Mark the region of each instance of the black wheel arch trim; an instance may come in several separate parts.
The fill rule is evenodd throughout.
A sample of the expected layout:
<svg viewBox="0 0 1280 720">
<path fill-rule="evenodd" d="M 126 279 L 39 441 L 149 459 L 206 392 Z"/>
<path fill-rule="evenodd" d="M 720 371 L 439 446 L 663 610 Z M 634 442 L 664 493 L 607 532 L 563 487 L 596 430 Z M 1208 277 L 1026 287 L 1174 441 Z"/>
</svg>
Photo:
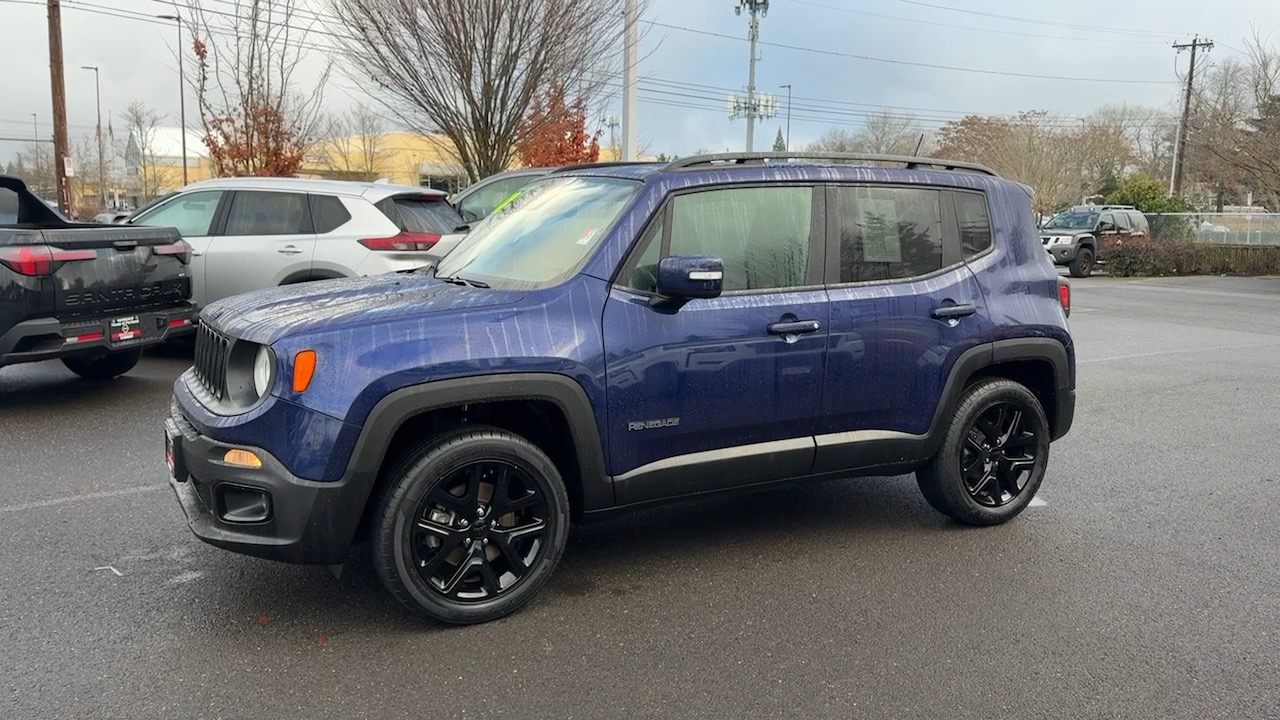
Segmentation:
<svg viewBox="0 0 1280 720">
<path fill-rule="evenodd" d="M 364 497 L 359 499 L 359 508 L 365 508 L 392 439 L 405 422 L 424 413 L 471 404 L 520 400 L 550 401 L 560 409 L 569 427 L 578 467 L 584 512 L 606 508 L 614 504 L 613 486 L 605 472 L 603 447 L 592 407 L 582 386 L 571 377 L 553 373 L 506 373 L 432 381 L 399 389 L 387 395 L 370 411 L 355 444 L 344 476 L 364 486 Z"/>
<path fill-rule="evenodd" d="M 280 283 L 280 285 L 288 285 L 303 282 L 345 278 L 350 276 L 332 270 L 318 269 L 299 270 L 285 277 Z"/>
</svg>

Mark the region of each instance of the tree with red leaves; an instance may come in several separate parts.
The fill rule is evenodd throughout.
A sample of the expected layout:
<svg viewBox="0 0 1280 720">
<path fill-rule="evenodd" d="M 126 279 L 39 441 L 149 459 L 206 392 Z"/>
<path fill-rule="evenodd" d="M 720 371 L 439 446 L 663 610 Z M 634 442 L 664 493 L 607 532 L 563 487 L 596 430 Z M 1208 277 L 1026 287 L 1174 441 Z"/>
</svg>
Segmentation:
<svg viewBox="0 0 1280 720">
<path fill-rule="evenodd" d="M 596 162 L 599 158 L 599 132 L 589 134 L 586 129 L 586 104 L 581 98 L 570 103 L 567 99 L 565 88 L 557 83 L 543 96 L 535 97 L 532 107 L 523 125 L 517 144 L 518 155 L 523 165 L 531 167 L 556 167 L 581 163 Z"/>
</svg>

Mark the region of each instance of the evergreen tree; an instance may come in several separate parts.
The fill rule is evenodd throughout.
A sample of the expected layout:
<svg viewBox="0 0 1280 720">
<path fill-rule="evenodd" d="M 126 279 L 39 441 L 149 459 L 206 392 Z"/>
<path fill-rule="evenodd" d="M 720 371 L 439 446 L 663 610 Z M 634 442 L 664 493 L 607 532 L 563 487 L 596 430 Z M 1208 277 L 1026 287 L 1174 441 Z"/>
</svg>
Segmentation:
<svg viewBox="0 0 1280 720">
<path fill-rule="evenodd" d="M 773 146 L 773 151 L 780 152 L 787 150 L 786 144 L 782 130 L 779 127 Z"/>
</svg>

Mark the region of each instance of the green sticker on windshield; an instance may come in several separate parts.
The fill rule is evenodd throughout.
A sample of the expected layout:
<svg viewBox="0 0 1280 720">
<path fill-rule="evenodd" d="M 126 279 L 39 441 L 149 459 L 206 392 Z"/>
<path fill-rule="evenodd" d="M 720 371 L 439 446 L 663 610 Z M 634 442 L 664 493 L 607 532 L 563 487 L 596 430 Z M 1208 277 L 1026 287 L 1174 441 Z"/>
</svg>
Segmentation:
<svg viewBox="0 0 1280 720">
<path fill-rule="evenodd" d="M 521 190 L 519 188 L 495 207 L 493 211 L 495 213 L 503 209 L 510 204 L 521 194 Z"/>
</svg>

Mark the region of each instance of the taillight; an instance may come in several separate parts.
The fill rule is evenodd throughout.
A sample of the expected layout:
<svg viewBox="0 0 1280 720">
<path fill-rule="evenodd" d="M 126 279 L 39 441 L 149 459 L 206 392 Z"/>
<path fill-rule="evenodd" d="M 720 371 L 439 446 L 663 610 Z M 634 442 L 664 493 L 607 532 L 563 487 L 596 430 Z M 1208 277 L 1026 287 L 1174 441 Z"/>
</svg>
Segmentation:
<svg viewBox="0 0 1280 720">
<path fill-rule="evenodd" d="M 427 251 L 440 240 L 440 234 L 430 233 L 409 232 L 407 231 L 391 237 L 362 239 L 358 241 L 363 246 L 374 251 Z"/>
<path fill-rule="evenodd" d="M 1069 283 L 1063 279 L 1059 279 L 1059 299 L 1066 315 L 1069 316 L 1071 308 L 1071 291 Z"/>
<path fill-rule="evenodd" d="M 0 247 L 0 263 L 17 273 L 28 276 L 49 276 L 63 263 L 72 261 L 93 260 L 97 257 L 96 251 L 91 249 L 79 250 L 68 250 L 42 245 Z"/>
<path fill-rule="evenodd" d="M 192 254 L 192 250 L 191 246 L 182 240 L 172 244 L 157 246 L 153 248 L 154 255 L 162 255 L 175 256 L 184 264 L 189 264 Z"/>
</svg>

